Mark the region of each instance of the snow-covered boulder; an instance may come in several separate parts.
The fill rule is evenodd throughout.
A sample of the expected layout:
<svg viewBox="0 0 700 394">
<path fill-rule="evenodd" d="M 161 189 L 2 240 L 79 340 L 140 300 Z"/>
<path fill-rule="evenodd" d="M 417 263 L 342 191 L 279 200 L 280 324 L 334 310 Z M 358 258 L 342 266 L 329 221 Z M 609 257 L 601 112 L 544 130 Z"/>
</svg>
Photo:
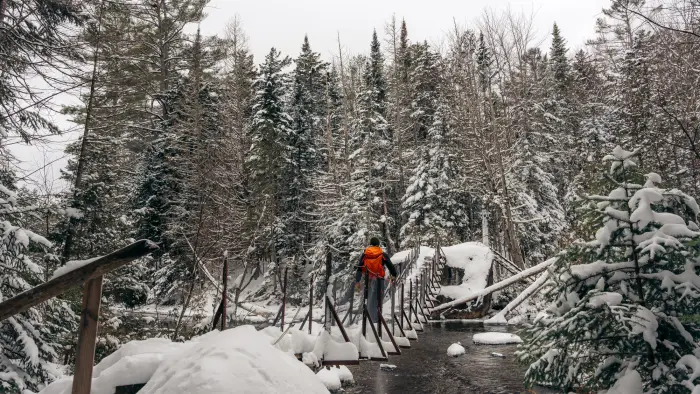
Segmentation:
<svg viewBox="0 0 700 394">
<path fill-rule="evenodd" d="M 316 375 L 319 379 L 325 386 L 328 390 L 332 390 L 334 391 L 339 390 L 342 386 L 340 378 L 338 373 L 335 368 L 322 368 Z"/>
<path fill-rule="evenodd" d="M 465 349 L 461 344 L 459 341 L 458 343 L 454 343 L 449 346 L 447 350 L 447 352 L 448 356 L 455 357 L 465 354 Z"/>
<path fill-rule="evenodd" d="M 474 334 L 472 339 L 475 344 L 494 345 L 513 344 L 522 343 L 522 339 L 517 335 L 509 333 L 497 332 L 487 332 L 481 333 Z"/>
</svg>

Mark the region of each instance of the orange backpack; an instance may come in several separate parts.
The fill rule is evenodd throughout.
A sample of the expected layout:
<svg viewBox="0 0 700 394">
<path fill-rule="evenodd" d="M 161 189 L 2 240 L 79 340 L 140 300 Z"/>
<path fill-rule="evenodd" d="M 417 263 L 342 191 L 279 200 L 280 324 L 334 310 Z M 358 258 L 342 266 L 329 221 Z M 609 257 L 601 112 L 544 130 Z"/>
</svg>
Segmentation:
<svg viewBox="0 0 700 394">
<path fill-rule="evenodd" d="M 383 263 L 383 251 L 381 247 L 375 246 L 371 246 L 366 248 L 364 252 L 363 259 L 364 264 L 363 267 L 363 272 L 369 269 L 369 274 L 371 278 L 385 278 L 385 273 Z"/>
</svg>

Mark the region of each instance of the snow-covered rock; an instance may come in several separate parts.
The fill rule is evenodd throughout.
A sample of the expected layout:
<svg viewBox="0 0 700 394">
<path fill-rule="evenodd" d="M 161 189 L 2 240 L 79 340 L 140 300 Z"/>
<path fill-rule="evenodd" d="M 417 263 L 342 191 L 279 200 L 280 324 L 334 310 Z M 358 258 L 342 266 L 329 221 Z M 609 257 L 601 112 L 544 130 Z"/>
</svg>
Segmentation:
<svg viewBox="0 0 700 394">
<path fill-rule="evenodd" d="M 397 366 L 392 364 L 380 364 L 380 369 L 383 370 L 388 371 L 392 371 L 397 368 Z"/>
<path fill-rule="evenodd" d="M 354 383 L 354 378 L 351 372 L 347 367 L 343 365 L 344 366 L 339 366 L 339 368 L 337 368 L 337 372 L 340 380 L 343 382 L 350 383 Z"/>
<path fill-rule="evenodd" d="M 322 368 L 316 375 L 319 379 L 325 386 L 329 390 L 339 390 L 342 386 L 340 378 L 336 368 Z"/>
<path fill-rule="evenodd" d="M 447 350 L 447 355 L 453 357 L 457 357 L 457 356 L 465 354 L 465 349 L 461 344 L 459 341 L 458 343 L 454 343 L 449 346 Z"/>
<path fill-rule="evenodd" d="M 487 332 L 483 333 L 478 333 L 473 335 L 473 341 L 475 344 L 496 345 L 522 343 L 522 339 L 518 336 L 514 334 L 509 333 L 495 332 Z"/>
<path fill-rule="evenodd" d="M 506 356 L 501 353 L 493 352 L 492 351 L 491 356 L 501 358 L 506 358 L 504 357 Z"/>
</svg>

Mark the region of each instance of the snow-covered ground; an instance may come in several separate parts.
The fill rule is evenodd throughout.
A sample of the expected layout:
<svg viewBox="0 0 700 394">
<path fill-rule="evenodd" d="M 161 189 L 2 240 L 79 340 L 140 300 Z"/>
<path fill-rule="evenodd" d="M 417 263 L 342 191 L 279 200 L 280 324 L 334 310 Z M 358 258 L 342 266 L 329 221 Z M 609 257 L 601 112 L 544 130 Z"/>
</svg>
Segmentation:
<svg viewBox="0 0 700 394">
<path fill-rule="evenodd" d="M 187 342 L 179 343 L 159 338 L 129 342 L 97 365 L 93 373 L 92 394 L 113 394 L 116 386 L 149 382 L 139 393 L 151 394 L 230 393 L 233 387 L 237 393 L 283 392 L 288 393 L 327 393 L 326 385 L 310 369 L 291 354 L 271 344 L 271 336 L 250 326 L 242 326 L 229 330 L 211 332 Z M 39 394 L 67 394 L 71 392 L 72 378 L 68 377 L 54 382 L 45 388 Z M 305 338 L 290 341 L 306 347 Z"/>
</svg>

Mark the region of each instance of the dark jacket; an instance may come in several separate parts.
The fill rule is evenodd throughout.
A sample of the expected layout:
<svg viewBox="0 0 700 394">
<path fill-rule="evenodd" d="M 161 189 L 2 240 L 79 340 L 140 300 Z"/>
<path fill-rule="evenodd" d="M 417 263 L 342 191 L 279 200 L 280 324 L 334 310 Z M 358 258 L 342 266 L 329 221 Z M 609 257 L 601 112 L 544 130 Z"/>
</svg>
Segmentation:
<svg viewBox="0 0 700 394">
<path fill-rule="evenodd" d="M 386 252 L 383 253 L 383 258 L 382 262 L 384 266 L 388 269 L 392 277 L 397 277 L 397 272 L 395 267 L 391 261 L 390 258 Z M 356 282 L 360 281 L 362 277 L 364 264 L 364 250 L 359 259 L 359 262 L 357 267 L 356 278 Z"/>
</svg>

